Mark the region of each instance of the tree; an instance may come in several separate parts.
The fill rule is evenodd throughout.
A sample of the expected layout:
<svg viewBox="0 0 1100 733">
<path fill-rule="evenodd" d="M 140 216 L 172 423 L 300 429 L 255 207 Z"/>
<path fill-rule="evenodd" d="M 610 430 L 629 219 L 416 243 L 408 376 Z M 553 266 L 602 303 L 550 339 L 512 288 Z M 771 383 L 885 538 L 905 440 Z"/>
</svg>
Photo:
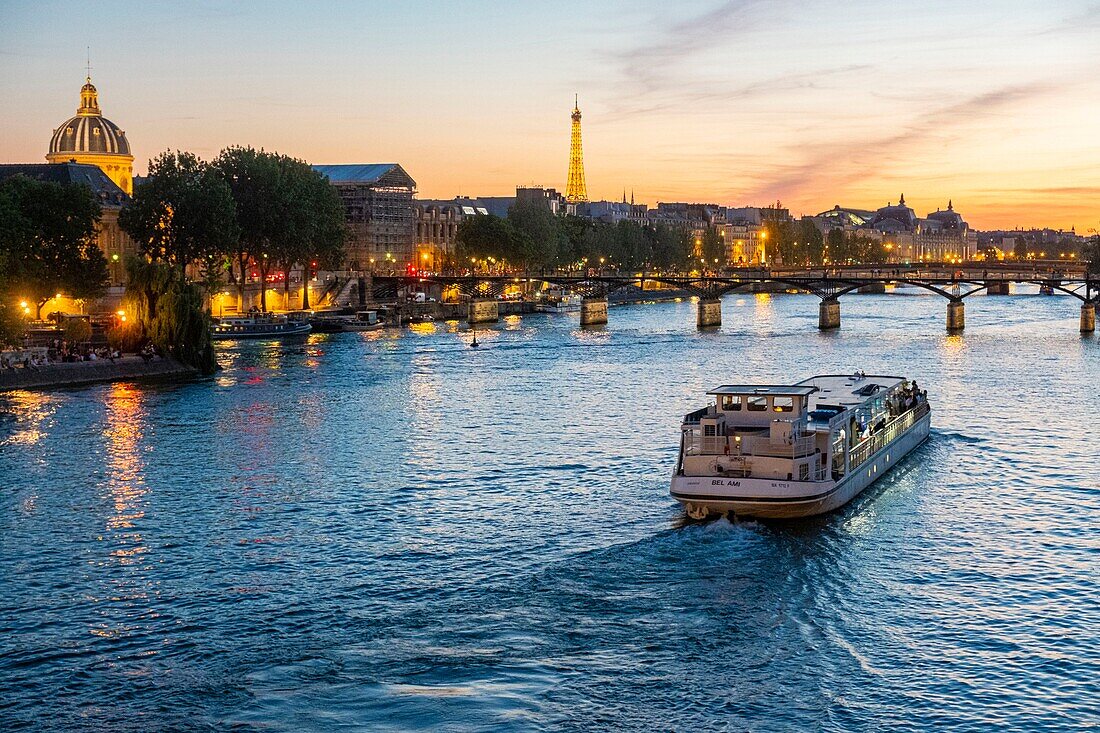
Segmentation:
<svg viewBox="0 0 1100 733">
<path fill-rule="evenodd" d="M 716 227 L 708 227 L 704 232 L 701 241 L 701 255 L 705 262 L 705 266 L 718 269 L 724 266 L 726 261 L 726 249 L 724 239 Z"/>
<path fill-rule="evenodd" d="M 824 262 L 839 263 L 845 263 L 850 255 L 848 237 L 842 228 L 834 228 L 829 231 L 825 238 L 826 242 L 826 246 Z"/>
<path fill-rule="evenodd" d="M 1021 236 L 1017 236 L 1015 240 L 1013 252 L 1016 259 L 1022 260 L 1027 258 L 1028 254 L 1028 243 L 1027 239 Z"/>
<path fill-rule="evenodd" d="M 232 263 L 238 269 L 235 275 L 242 309 L 250 262 L 255 265 L 261 279 L 261 309 L 267 311 L 267 281 L 270 273 L 281 271 L 284 275 L 284 292 L 288 301 L 290 272 L 296 263 L 303 266 L 303 307 L 308 308 L 307 274 L 314 261 L 334 268 L 342 260 L 345 234 L 343 205 L 335 191 L 324 177 L 303 161 L 249 147 L 231 147 L 222 151 L 212 165 L 229 187 L 234 201 L 239 232 Z"/>
<path fill-rule="evenodd" d="M 4 224 L 0 229 L 0 259 L 4 264 L 6 289 L 35 304 L 36 319 L 41 319 L 41 306 L 62 291 L 74 298 L 94 298 L 104 294 L 108 280 L 107 263 L 95 241 L 101 208 L 88 187 L 37 181 L 23 176 L 14 176 L 0 184 Z"/>
<path fill-rule="evenodd" d="M 824 236 L 821 231 L 810 218 L 803 218 L 799 223 L 798 240 L 802 247 L 802 255 L 807 265 L 820 265 L 824 258 Z"/>
<path fill-rule="evenodd" d="M 859 263 L 879 264 L 887 262 L 887 254 L 883 243 L 880 239 L 858 235 L 851 236 L 851 250 L 855 261 Z"/>
<path fill-rule="evenodd" d="M 186 282 L 181 268 L 164 262 L 152 262 L 140 257 L 131 257 L 126 263 L 128 280 L 124 301 L 126 311 L 134 316 L 127 324 L 120 340 L 134 349 L 146 341 L 151 341 L 161 352 L 197 369 L 204 374 L 213 374 L 217 367 L 211 340 L 209 315 L 205 309 L 203 296 L 199 286 Z"/>
<path fill-rule="evenodd" d="M 528 255 L 529 240 L 525 241 L 510 221 L 491 214 L 482 214 L 462 219 L 456 234 L 456 257 L 462 262 L 486 259 L 490 257 L 503 261 L 517 262 Z"/>
<path fill-rule="evenodd" d="M 565 245 L 560 252 L 556 264 L 560 267 L 570 268 L 584 259 L 594 255 L 595 231 L 597 223 L 590 219 L 573 215 L 568 215 L 561 218 L 561 225 L 562 231 L 565 236 Z"/>
<path fill-rule="evenodd" d="M 148 178 L 136 187 L 132 203 L 120 213 L 119 224 L 139 245 L 143 253 L 155 261 L 164 262 L 182 269 L 193 263 L 200 263 L 206 280 L 216 282 L 239 237 L 234 201 L 229 187 L 213 167 L 191 153 L 166 151 L 150 162 Z"/>
<path fill-rule="evenodd" d="M 0 302 L 0 346 L 16 344 L 25 331 L 26 325 L 21 311 L 5 302 Z"/>
<path fill-rule="evenodd" d="M 508 219 L 519 234 L 517 241 L 519 251 L 513 263 L 520 264 L 526 268 L 551 266 L 557 263 L 562 253 L 568 251 L 568 240 L 559 219 L 543 201 L 518 201 L 509 209 Z"/>
<path fill-rule="evenodd" d="M 304 161 L 284 156 L 278 156 L 282 185 L 287 193 L 286 231 L 271 244 L 271 253 L 282 269 L 284 280 L 284 297 L 288 310 L 292 268 L 299 263 L 302 267 L 302 310 L 309 309 L 308 284 L 313 266 L 335 269 L 343 259 L 346 230 L 344 222 L 344 208 L 339 196 L 326 178 Z"/>
<path fill-rule="evenodd" d="M 691 232 L 683 228 L 670 226 L 663 223 L 659 223 L 652 229 L 653 237 L 655 241 L 652 256 L 654 265 L 661 268 L 683 268 L 691 261 L 694 251 Z"/>
<path fill-rule="evenodd" d="M 261 310 L 266 311 L 266 289 L 267 277 L 274 265 L 272 253 L 293 226 L 293 217 L 290 211 L 292 191 L 290 186 L 284 185 L 282 168 L 278 156 L 248 147 L 231 147 L 222 151 L 212 165 L 228 185 L 233 197 L 239 233 L 232 262 L 239 269 L 236 273 L 240 306 L 243 311 L 246 285 L 250 261 L 255 263 L 261 279 Z"/>
<path fill-rule="evenodd" d="M 1082 255 L 1084 259 L 1088 261 L 1088 274 L 1095 276 L 1100 275 L 1100 233 L 1090 238 L 1083 247 Z"/>
</svg>

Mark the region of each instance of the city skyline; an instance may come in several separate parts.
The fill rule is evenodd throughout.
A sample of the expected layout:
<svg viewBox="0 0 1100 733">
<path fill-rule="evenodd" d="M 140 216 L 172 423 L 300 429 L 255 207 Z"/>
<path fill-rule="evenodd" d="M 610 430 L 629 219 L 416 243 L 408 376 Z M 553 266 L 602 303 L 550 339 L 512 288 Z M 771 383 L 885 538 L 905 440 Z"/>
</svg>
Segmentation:
<svg viewBox="0 0 1100 733">
<path fill-rule="evenodd" d="M 1100 29 L 1100 5 L 1067 1 L 998 3 L 967 9 L 940 2 L 923 2 L 883 12 L 879 3 L 795 5 L 787 2 L 695 2 L 670 8 L 648 3 L 605 3 L 581 13 L 569 3 L 552 8 L 493 8 L 489 3 L 468 3 L 460 11 L 426 1 L 395 8 L 336 3 L 319 10 L 278 4 L 220 10 L 211 6 L 121 5 L 122 13 L 61 13 L 52 5 L 6 4 L 0 49 L 6 68 L 0 89 L 12 110 L 0 148 L 0 161 L 43 161 L 53 127 L 73 113 L 88 47 L 104 113 L 128 133 L 139 174 L 160 151 L 179 148 L 210 158 L 225 146 L 245 143 L 321 163 L 399 162 L 416 178 L 422 198 L 506 194 L 518 185 L 539 184 L 565 190 L 574 92 L 584 113 L 585 172 L 591 199 L 618 199 L 624 187 L 646 202 L 682 200 L 760 206 L 780 200 L 794 212 L 812 214 L 840 205 L 878 208 L 905 192 L 908 203 L 921 214 L 945 207 L 949 198 L 980 229 L 1050 226 L 1085 232 L 1100 225 L 1100 147 L 1093 136 L 1100 84 L 1090 72 L 1100 55 L 1090 34 Z M 167 45 L 157 33 L 169 27 L 185 42 Z"/>
</svg>

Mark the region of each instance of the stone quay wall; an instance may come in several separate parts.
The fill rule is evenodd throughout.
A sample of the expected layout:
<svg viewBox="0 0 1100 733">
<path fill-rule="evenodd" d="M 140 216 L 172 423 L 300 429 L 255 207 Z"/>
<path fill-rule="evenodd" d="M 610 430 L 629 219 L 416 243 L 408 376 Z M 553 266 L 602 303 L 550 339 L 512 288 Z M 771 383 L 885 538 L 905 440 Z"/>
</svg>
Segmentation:
<svg viewBox="0 0 1100 733">
<path fill-rule="evenodd" d="M 31 368 L 0 369 L 0 391 L 8 390 L 50 388 L 76 386 L 104 382 L 152 379 L 189 378 L 196 375 L 198 371 L 171 358 L 155 357 L 147 363 L 139 356 L 126 356 L 112 362 L 106 359 L 89 362 L 57 363 Z"/>
</svg>

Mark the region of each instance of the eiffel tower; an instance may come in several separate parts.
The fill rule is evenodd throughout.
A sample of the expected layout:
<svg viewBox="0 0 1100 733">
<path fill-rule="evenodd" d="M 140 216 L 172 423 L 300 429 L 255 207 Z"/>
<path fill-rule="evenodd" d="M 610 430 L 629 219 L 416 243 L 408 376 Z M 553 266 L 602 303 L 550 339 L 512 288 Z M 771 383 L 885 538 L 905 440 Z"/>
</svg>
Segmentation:
<svg viewBox="0 0 1100 733">
<path fill-rule="evenodd" d="M 578 106 L 577 98 L 575 96 L 575 106 L 571 116 L 572 122 L 570 153 L 566 200 L 571 203 L 588 201 L 584 174 L 581 131 L 581 113 Z"/>
</svg>

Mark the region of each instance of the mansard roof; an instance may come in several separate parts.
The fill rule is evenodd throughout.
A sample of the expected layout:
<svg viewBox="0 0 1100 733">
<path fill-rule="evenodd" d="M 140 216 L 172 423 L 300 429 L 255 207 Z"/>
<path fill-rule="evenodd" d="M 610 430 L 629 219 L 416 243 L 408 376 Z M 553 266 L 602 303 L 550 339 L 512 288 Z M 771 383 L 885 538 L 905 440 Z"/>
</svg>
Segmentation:
<svg viewBox="0 0 1100 733">
<path fill-rule="evenodd" d="M 373 184 L 415 189 L 417 184 L 400 165 L 395 163 L 374 164 L 347 164 L 313 165 L 312 168 L 324 175 L 334 184 L 361 184 L 368 185 Z"/>
<path fill-rule="evenodd" d="M 0 164 L 0 181 L 20 174 L 40 181 L 54 182 L 64 185 L 84 185 L 90 188 L 102 205 L 113 206 L 121 206 L 129 202 L 130 197 L 109 178 L 98 166 L 71 162 L 66 163 Z"/>
</svg>

